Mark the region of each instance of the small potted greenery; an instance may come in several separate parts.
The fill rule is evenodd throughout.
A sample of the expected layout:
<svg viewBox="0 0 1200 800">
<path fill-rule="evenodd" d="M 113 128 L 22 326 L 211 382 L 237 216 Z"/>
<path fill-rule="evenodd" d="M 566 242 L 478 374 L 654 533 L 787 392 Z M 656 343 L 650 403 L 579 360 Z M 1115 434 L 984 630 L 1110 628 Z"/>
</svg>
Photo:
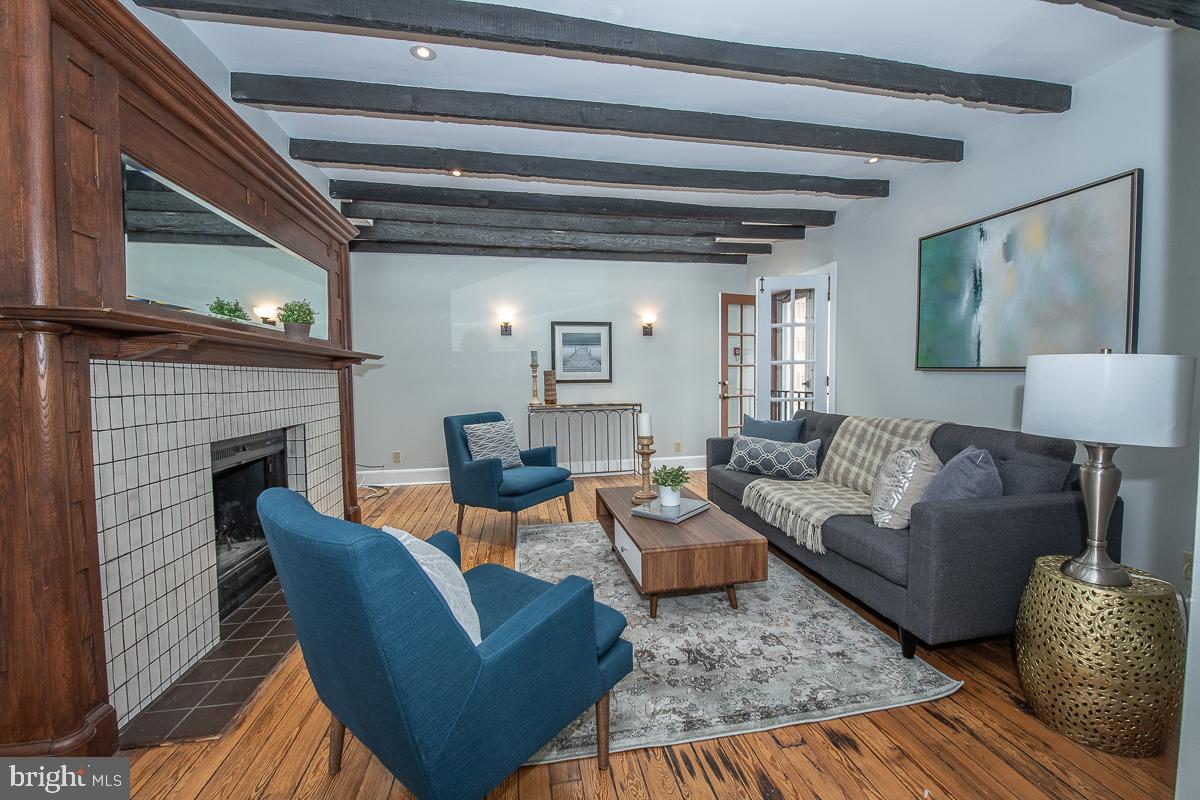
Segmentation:
<svg viewBox="0 0 1200 800">
<path fill-rule="evenodd" d="M 280 309 L 278 315 L 278 320 L 283 323 L 286 336 L 291 341 L 303 342 L 308 340 L 312 324 L 315 322 L 316 314 L 310 302 L 305 299 L 287 301 Z"/>
<path fill-rule="evenodd" d="M 688 481 L 687 471 L 681 466 L 670 467 L 666 466 L 661 466 L 653 471 L 652 476 L 653 483 L 659 487 L 659 501 L 661 506 L 669 508 L 680 506 L 681 489 Z"/>
<path fill-rule="evenodd" d="M 213 316 L 236 321 L 250 321 L 250 317 L 238 300 L 225 300 L 218 296 L 208 306 L 209 313 Z"/>
</svg>

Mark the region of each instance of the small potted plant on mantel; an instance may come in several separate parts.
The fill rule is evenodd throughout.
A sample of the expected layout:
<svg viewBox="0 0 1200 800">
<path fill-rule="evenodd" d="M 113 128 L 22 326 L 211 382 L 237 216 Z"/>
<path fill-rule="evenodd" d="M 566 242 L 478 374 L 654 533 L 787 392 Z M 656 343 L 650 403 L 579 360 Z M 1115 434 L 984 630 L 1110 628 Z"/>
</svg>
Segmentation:
<svg viewBox="0 0 1200 800">
<path fill-rule="evenodd" d="M 653 483 L 659 487 L 659 502 L 662 507 L 679 507 L 682 487 L 689 481 L 686 470 L 681 466 L 670 467 L 666 466 L 659 466 L 652 474 Z"/>
<path fill-rule="evenodd" d="M 212 316 L 235 321 L 250 321 L 250 317 L 238 300 L 225 300 L 218 296 L 208 306 L 209 312 Z"/>
<path fill-rule="evenodd" d="M 309 301 L 305 299 L 287 301 L 280 309 L 278 315 L 278 320 L 283 323 L 287 339 L 296 342 L 303 342 L 309 339 L 311 327 L 315 320 L 316 314 Z"/>
</svg>

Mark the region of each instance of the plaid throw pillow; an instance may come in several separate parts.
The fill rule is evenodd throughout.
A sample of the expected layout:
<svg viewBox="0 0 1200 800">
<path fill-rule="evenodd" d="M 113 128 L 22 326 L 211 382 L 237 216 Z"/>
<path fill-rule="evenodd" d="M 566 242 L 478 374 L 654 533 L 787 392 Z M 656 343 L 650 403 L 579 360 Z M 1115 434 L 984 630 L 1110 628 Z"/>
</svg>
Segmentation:
<svg viewBox="0 0 1200 800">
<path fill-rule="evenodd" d="M 523 465 L 513 423 L 509 419 L 496 422 L 464 425 L 464 431 L 467 437 L 468 446 L 472 460 L 479 460 L 489 458 L 499 458 L 504 469 Z"/>
<path fill-rule="evenodd" d="M 817 477 L 817 457 L 821 440 L 817 439 L 806 443 L 788 443 L 740 435 L 735 437 L 732 455 L 727 469 L 792 480 L 807 480 Z"/>
</svg>

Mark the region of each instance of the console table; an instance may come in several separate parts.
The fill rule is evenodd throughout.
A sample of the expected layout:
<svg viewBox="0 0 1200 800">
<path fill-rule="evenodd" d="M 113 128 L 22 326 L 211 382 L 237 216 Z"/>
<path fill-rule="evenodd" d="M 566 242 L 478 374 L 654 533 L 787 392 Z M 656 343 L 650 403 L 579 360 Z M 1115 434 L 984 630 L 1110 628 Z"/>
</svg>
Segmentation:
<svg viewBox="0 0 1200 800">
<path fill-rule="evenodd" d="M 527 428 L 529 447 L 553 445 L 558 447 L 558 463 L 568 468 L 576 475 L 629 474 L 637 471 L 636 442 L 636 421 L 642 407 L 641 403 L 613 402 L 609 403 L 530 404 L 528 408 Z"/>
</svg>

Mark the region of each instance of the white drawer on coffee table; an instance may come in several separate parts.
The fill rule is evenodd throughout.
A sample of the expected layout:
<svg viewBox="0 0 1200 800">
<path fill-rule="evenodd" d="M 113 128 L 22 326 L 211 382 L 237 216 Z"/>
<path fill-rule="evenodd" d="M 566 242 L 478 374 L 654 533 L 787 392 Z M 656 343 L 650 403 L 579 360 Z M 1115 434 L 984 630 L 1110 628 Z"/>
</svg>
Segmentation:
<svg viewBox="0 0 1200 800">
<path fill-rule="evenodd" d="M 620 557 L 630 570 L 640 586 L 642 582 L 642 555 L 640 551 L 620 524 L 614 520 L 614 545 Z"/>
</svg>

